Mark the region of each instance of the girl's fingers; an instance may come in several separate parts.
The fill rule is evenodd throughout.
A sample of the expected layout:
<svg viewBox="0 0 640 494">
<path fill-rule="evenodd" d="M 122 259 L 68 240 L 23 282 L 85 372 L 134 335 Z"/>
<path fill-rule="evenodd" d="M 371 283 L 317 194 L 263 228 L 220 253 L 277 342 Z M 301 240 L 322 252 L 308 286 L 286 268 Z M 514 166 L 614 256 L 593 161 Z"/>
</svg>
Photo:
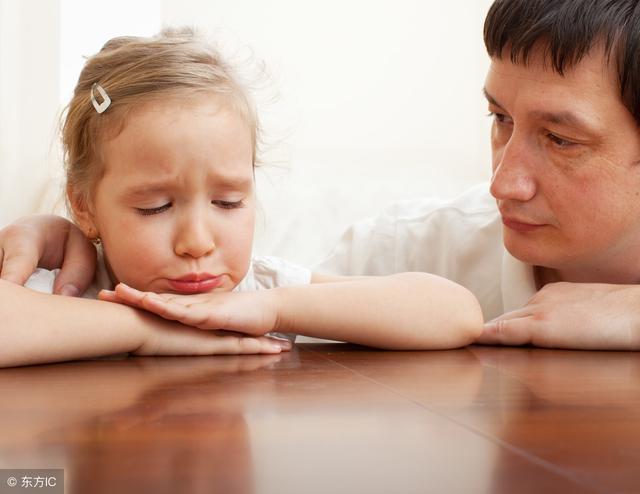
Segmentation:
<svg viewBox="0 0 640 494">
<path fill-rule="evenodd" d="M 212 335 L 210 341 L 211 345 L 203 345 L 200 350 L 204 354 L 277 354 L 283 351 L 288 351 L 291 347 L 290 343 L 286 343 L 266 337 L 253 338 L 251 337 L 225 336 L 216 336 Z"/>
<path fill-rule="evenodd" d="M 144 295 L 136 290 L 131 291 L 121 288 L 119 284 L 116 290 L 107 290 L 103 289 L 98 293 L 98 297 L 100 300 L 119 303 L 134 307 L 141 308 L 141 302 Z"/>
<path fill-rule="evenodd" d="M 170 300 L 168 301 L 156 296 L 151 295 L 142 299 L 142 307 L 147 310 L 167 319 L 177 321 L 189 326 L 210 330 L 223 329 L 231 329 L 225 327 L 225 316 L 221 313 L 221 309 L 205 303 L 195 303 L 188 305 L 183 305 Z"/>
<path fill-rule="evenodd" d="M 152 296 L 156 298 L 184 305 L 188 305 L 197 302 L 210 300 L 212 294 L 186 295 L 182 295 L 167 293 L 158 293 L 138 290 L 123 283 L 119 283 L 115 288 L 115 292 L 124 299 L 130 302 L 140 302 L 146 296 Z"/>
<path fill-rule="evenodd" d="M 121 301 L 117 296 L 115 292 L 110 290 L 106 290 L 102 289 L 98 294 L 98 299 L 101 300 L 105 301 L 121 303 Z"/>
<path fill-rule="evenodd" d="M 292 347 L 292 343 L 288 340 L 272 338 L 265 336 L 256 338 L 244 337 L 240 337 L 241 341 L 251 340 L 255 339 L 259 341 L 261 346 L 272 349 L 277 348 L 279 351 L 270 351 L 264 353 L 278 353 L 281 351 L 289 351 Z"/>
<path fill-rule="evenodd" d="M 165 300 L 161 297 L 155 294 L 145 294 L 140 301 L 140 307 L 146 310 L 154 313 L 166 319 L 182 322 L 188 319 L 189 315 L 189 308 L 183 305 L 173 302 Z"/>
<path fill-rule="evenodd" d="M 120 299 L 131 305 L 132 304 L 139 305 L 144 297 L 146 292 L 142 292 L 123 283 L 119 283 L 115 288 L 115 293 L 118 297 Z"/>
<path fill-rule="evenodd" d="M 166 319 L 180 322 L 184 324 L 202 329 L 218 329 L 224 327 L 218 323 L 215 307 L 205 303 L 190 303 L 182 297 L 165 294 L 158 294 L 150 292 L 142 292 L 123 284 L 118 284 L 115 291 L 102 290 L 99 294 L 99 299 L 106 301 L 121 303 L 153 313 Z"/>
</svg>

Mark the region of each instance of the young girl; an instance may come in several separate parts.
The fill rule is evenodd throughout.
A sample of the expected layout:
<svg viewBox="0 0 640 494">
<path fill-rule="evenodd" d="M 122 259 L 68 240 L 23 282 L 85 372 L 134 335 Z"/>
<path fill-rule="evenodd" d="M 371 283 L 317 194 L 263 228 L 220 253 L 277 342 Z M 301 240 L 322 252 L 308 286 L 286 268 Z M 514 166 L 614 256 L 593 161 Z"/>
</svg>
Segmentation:
<svg viewBox="0 0 640 494">
<path fill-rule="evenodd" d="M 258 136 L 258 121 L 250 98 L 229 67 L 214 50 L 190 31 L 166 31 L 152 38 L 121 37 L 109 41 L 98 54 L 87 61 L 70 102 L 63 129 L 67 182 L 67 197 L 74 220 L 87 237 L 100 247 L 94 285 L 84 297 L 99 298 L 119 304 L 41 294 L 0 282 L 0 316 L 3 321 L 0 365 L 16 365 L 129 352 L 136 354 L 194 354 L 278 352 L 291 344 L 260 336 L 272 333 L 296 333 L 391 349 L 450 348 L 469 344 L 481 333 L 482 317 L 476 299 L 465 289 L 447 280 L 422 273 L 405 273 L 381 278 L 341 278 L 324 276 L 275 258 L 251 258 L 255 211 L 254 180 Z M 51 293 L 55 273 L 38 269 L 27 285 Z M 182 324 L 151 316 L 148 311 Z M 256 336 L 244 340 L 238 333 Z M 123 303 L 148 310 L 141 312 Z"/>
</svg>

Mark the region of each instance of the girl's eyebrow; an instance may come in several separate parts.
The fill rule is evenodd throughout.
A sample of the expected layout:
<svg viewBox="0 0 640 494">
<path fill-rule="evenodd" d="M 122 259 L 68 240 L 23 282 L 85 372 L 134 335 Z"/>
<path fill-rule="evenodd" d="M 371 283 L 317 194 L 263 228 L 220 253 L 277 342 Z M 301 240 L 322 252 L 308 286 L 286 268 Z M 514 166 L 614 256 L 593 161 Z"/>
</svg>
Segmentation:
<svg viewBox="0 0 640 494">
<path fill-rule="evenodd" d="M 152 195 L 166 193 L 176 188 L 174 180 L 169 181 L 155 182 L 133 185 L 127 188 L 123 191 L 122 196 L 129 199 L 143 198 Z M 215 189 L 234 190 L 239 190 L 244 191 L 250 189 L 253 184 L 253 176 L 225 176 L 217 175 L 208 177 L 210 186 Z"/>
<path fill-rule="evenodd" d="M 122 196 L 130 199 L 144 197 L 156 194 L 165 193 L 173 187 L 168 183 L 148 183 L 146 184 L 136 185 L 128 187 L 123 191 Z"/>
<path fill-rule="evenodd" d="M 226 176 L 220 175 L 209 175 L 208 180 L 211 186 L 217 188 L 221 188 L 229 190 L 245 190 L 251 187 L 253 183 L 253 175 L 248 176 L 246 175 Z"/>
</svg>

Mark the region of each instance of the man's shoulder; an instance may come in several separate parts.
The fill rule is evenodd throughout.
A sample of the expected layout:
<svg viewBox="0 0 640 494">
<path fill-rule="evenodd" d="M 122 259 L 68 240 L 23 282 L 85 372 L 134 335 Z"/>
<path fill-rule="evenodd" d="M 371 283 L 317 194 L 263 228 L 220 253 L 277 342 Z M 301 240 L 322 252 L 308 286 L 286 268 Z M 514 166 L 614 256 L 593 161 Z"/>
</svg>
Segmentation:
<svg viewBox="0 0 640 494">
<path fill-rule="evenodd" d="M 237 291 L 254 291 L 286 286 L 304 285 L 310 283 L 311 277 L 311 272 L 308 268 L 298 265 L 277 257 L 269 256 L 257 256 L 252 258 L 248 271 L 243 279 L 234 290 Z"/>
<path fill-rule="evenodd" d="M 455 198 L 447 200 L 435 198 L 422 198 L 402 201 L 392 204 L 377 218 L 369 226 L 380 236 L 393 237 L 401 249 L 412 249 L 419 245 L 422 249 L 428 245 L 444 249 L 438 254 L 442 255 L 451 250 L 445 246 L 460 246 L 466 244 L 474 244 L 477 248 L 492 247 L 501 244 L 501 220 L 495 201 L 489 193 L 487 184 L 479 184 Z"/>
<path fill-rule="evenodd" d="M 494 221 L 499 215 L 495 202 L 488 190 L 488 184 L 478 184 L 453 199 L 443 199 L 435 197 L 427 197 L 405 200 L 394 203 L 385 209 L 381 216 L 387 220 L 393 221 L 401 224 L 424 223 L 430 221 L 453 219 L 482 224 L 488 221 Z"/>
<path fill-rule="evenodd" d="M 355 224 L 346 232 L 330 256 L 319 266 L 319 270 L 331 273 L 361 275 L 380 275 L 404 271 L 426 271 L 452 278 L 456 277 L 459 270 L 468 269 L 470 264 L 498 265 L 502 248 L 500 216 L 486 184 L 481 184 L 450 200 L 424 198 L 400 201 L 389 206 L 378 216 Z"/>
</svg>

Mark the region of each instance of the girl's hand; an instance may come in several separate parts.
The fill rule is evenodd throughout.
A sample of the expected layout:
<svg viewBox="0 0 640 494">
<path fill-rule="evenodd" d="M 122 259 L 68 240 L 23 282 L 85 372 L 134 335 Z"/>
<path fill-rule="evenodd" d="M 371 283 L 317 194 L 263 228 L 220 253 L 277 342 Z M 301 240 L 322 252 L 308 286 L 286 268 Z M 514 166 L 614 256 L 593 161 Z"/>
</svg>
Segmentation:
<svg viewBox="0 0 640 494">
<path fill-rule="evenodd" d="M 158 294 L 151 292 L 143 292 L 121 283 L 112 291 L 102 290 L 99 295 L 100 300 L 120 303 L 147 310 L 164 318 L 202 329 L 234 331 L 257 336 L 276 330 L 277 322 L 277 297 L 273 294 L 274 290 L 267 290 L 252 292 L 223 292 L 192 295 Z"/>
<path fill-rule="evenodd" d="M 178 325 L 174 322 L 161 319 L 151 314 L 141 313 L 141 316 L 146 319 L 153 319 L 140 326 L 145 328 L 145 333 L 142 344 L 130 353 L 134 355 L 144 356 L 189 355 L 229 355 L 252 354 L 275 354 L 292 349 L 289 341 L 265 336 L 253 337 L 226 332 L 208 331 Z"/>
</svg>

